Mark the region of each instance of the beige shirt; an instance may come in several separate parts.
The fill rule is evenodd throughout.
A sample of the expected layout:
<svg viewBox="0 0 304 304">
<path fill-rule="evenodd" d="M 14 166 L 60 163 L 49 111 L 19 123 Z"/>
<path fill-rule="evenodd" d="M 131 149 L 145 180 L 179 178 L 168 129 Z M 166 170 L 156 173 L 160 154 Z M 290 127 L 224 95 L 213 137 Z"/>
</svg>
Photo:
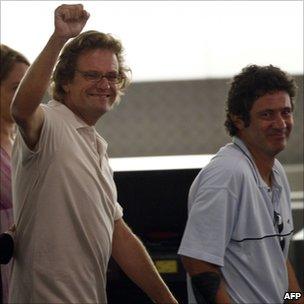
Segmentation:
<svg viewBox="0 0 304 304">
<path fill-rule="evenodd" d="M 14 219 L 17 226 L 16 241 L 16 253 L 13 269 L 11 287 L 11 303 L 106 303 L 106 271 L 111 249 L 114 221 L 122 217 L 122 208 L 117 202 L 116 188 L 113 179 L 113 172 L 109 166 L 106 152 L 107 144 L 93 127 L 87 125 L 63 104 L 53 100 L 43 106 L 45 118 L 38 144 L 34 152 L 28 149 L 19 132 L 16 139 L 13 151 L 13 187 Z"/>
</svg>

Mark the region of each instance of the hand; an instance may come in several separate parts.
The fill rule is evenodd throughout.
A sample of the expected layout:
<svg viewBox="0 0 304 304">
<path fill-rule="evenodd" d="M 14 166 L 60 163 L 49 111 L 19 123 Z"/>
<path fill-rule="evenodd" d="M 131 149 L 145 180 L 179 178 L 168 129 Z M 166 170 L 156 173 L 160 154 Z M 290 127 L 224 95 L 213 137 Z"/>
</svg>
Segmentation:
<svg viewBox="0 0 304 304">
<path fill-rule="evenodd" d="M 83 9 L 82 3 L 77 5 L 62 5 L 58 7 L 55 11 L 55 33 L 58 37 L 62 38 L 67 39 L 74 37 L 80 34 L 86 23 L 89 17 L 89 13 Z"/>
<path fill-rule="evenodd" d="M 16 227 L 14 223 L 9 229 L 9 230 L 11 233 L 15 233 L 16 231 Z"/>
</svg>

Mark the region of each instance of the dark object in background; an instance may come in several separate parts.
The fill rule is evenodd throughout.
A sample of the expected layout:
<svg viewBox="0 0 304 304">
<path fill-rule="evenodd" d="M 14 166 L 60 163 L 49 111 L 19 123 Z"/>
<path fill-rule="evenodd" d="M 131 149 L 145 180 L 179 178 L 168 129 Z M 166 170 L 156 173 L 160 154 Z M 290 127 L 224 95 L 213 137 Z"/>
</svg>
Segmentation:
<svg viewBox="0 0 304 304">
<path fill-rule="evenodd" d="M 7 233 L 3 233 L 1 234 L 0 235 L 0 264 L 8 264 L 13 255 L 14 247 L 14 241 L 12 237 Z"/>
<path fill-rule="evenodd" d="M 0 234 L 0 264 L 8 264 L 11 259 L 13 255 L 14 247 L 14 241 L 10 234 L 5 233 L 1 233 L 3 234 Z M 4 303 L 3 302 L 2 282 L 1 271 L 0 272 L 0 304 Z"/>
<path fill-rule="evenodd" d="M 187 296 L 186 275 L 177 252 L 187 219 L 187 200 L 190 187 L 194 179 L 198 173 L 200 169 L 174 169 L 172 170 L 160 170 L 138 171 L 114 172 L 114 178 L 118 193 L 118 201 L 124 209 L 124 218 L 126 222 L 132 229 L 135 234 L 141 239 L 144 244 L 162 277 L 174 295 L 180 303 L 187 303 Z M 109 304 L 121 304 L 123 299 L 128 299 L 130 303 L 152 304 L 152 302 L 121 270 L 112 258 L 109 262 L 107 284 L 107 294 Z"/>
</svg>

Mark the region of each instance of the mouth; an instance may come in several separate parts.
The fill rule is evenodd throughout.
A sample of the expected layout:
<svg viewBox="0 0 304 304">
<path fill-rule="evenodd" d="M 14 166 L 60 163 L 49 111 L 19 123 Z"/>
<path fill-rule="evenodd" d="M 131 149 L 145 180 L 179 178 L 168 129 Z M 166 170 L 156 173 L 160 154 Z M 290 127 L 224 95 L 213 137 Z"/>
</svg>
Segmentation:
<svg viewBox="0 0 304 304">
<path fill-rule="evenodd" d="M 271 134 L 270 137 L 276 140 L 283 140 L 287 139 L 288 135 L 287 137 L 287 134 L 283 133 L 278 133 L 274 134 Z"/>
<path fill-rule="evenodd" d="M 92 97 L 103 98 L 110 98 L 111 95 L 110 94 L 106 94 L 102 93 L 104 94 L 94 93 L 88 93 L 88 95 Z"/>
</svg>

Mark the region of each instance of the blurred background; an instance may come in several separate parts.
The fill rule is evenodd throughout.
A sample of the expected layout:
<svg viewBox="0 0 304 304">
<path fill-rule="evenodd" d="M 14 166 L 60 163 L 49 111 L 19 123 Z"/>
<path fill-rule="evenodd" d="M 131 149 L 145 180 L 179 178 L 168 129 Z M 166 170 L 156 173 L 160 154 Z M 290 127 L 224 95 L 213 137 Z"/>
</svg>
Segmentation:
<svg viewBox="0 0 304 304">
<path fill-rule="evenodd" d="M 145 243 L 160 272 L 182 302 L 186 299 L 185 275 L 176 252 L 187 215 L 187 194 L 191 183 L 201 167 L 207 162 L 204 156 L 215 154 L 219 148 L 230 141 L 223 125 L 225 118 L 224 106 L 229 86 L 230 78 L 248 64 L 268 65 L 273 64 L 293 75 L 298 85 L 295 114 L 295 126 L 287 148 L 277 157 L 285 167 L 292 189 L 292 202 L 295 230 L 295 235 L 289 254 L 303 288 L 303 257 L 304 253 L 303 208 L 303 1 L 76 1 L 82 3 L 91 16 L 84 30 L 94 29 L 112 34 L 121 40 L 125 48 L 126 63 L 132 70 L 133 82 L 119 105 L 98 122 L 97 129 L 109 143 L 108 151 L 115 174 L 119 199 L 124 208 L 126 220 Z M 40 52 L 53 30 L 53 13 L 55 8 L 64 3 L 75 3 L 70 1 L 5 1 L 1 0 L 1 42 L 20 51 L 32 62 Z M 124 277 L 112 260 L 109 266 L 109 303 L 121 303 L 121 299 L 127 297 L 137 303 L 151 303 L 136 287 Z M 144 168 L 136 168 L 137 164 L 144 161 Z"/>
</svg>

